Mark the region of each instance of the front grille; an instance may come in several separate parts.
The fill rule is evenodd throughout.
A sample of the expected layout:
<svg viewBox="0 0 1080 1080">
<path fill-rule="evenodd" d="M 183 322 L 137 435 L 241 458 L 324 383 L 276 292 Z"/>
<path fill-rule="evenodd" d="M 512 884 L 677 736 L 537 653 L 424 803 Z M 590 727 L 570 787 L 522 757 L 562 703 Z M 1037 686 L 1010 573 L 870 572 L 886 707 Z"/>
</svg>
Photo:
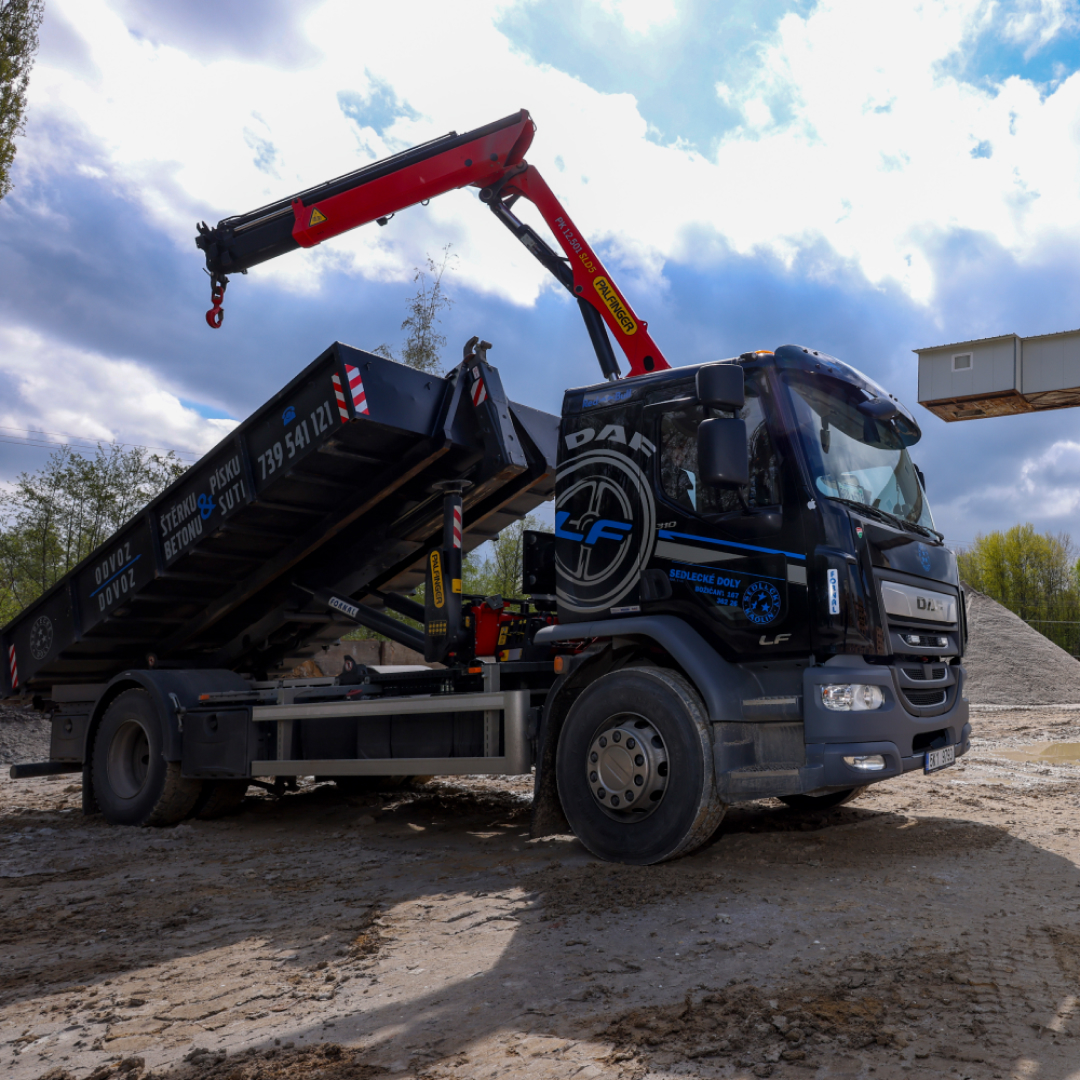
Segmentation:
<svg viewBox="0 0 1080 1080">
<path fill-rule="evenodd" d="M 947 694 L 946 690 L 904 690 L 905 697 L 913 705 L 919 707 L 928 707 L 940 705 L 945 702 Z"/>
<path fill-rule="evenodd" d="M 946 669 L 944 666 L 938 667 L 933 667 L 927 675 L 927 668 L 921 667 L 907 667 L 903 669 L 906 676 L 913 680 L 922 681 L 931 680 L 936 681 L 944 679 L 946 675 Z"/>
</svg>

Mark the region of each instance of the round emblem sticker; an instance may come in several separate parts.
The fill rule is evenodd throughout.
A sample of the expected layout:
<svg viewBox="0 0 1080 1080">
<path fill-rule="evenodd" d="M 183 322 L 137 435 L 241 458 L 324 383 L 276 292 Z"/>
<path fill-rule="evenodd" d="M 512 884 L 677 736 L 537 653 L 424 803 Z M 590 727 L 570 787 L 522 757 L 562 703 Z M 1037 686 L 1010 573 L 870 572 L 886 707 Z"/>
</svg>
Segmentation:
<svg viewBox="0 0 1080 1080">
<path fill-rule="evenodd" d="M 557 594 L 561 605 L 578 612 L 605 611 L 637 586 L 641 570 L 647 566 L 655 540 L 655 510 L 648 478 L 630 458 L 612 451 L 595 449 L 560 466 L 558 477 L 560 490 L 556 504 L 556 560 L 558 575 Z"/>
<path fill-rule="evenodd" d="M 742 595 L 742 608 L 745 615 L 750 621 L 758 625 L 764 625 L 772 622 L 779 616 L 782 601 L 778 589 L 767 581 L 755 581 L 748 586 Z"/>
<path fill-rule="evenodd" d="M 45 659 L 52 647 L 53 641 L 53 625 L 49 617 L 42 615 L 33 623 L 30 634 L 30 650 L 33 657 L 39 661 Z"/>
</svg>

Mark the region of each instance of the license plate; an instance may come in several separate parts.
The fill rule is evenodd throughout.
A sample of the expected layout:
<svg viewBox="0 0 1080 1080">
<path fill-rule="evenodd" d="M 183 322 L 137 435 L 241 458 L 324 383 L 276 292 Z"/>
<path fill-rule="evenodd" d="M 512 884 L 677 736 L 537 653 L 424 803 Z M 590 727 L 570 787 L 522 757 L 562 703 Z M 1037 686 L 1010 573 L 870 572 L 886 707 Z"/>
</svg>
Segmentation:
<svg viewBox="0 0 1080 1080">
<path fill-rule="evenodd" d="M 926 751 L 924 773 L 930 773 L 955 764 L 955 746 L 948 746 L 943 748 Z"/>
</svg>

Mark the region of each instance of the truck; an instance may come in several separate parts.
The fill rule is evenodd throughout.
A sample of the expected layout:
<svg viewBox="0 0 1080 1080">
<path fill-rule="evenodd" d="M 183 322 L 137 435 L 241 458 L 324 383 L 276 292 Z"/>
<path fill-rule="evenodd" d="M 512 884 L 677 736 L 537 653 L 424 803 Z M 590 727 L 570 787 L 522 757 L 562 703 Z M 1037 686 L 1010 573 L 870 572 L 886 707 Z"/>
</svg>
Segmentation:
<svg viewBox="0 0 1080 1080">
<path fill-rule="evenodd" d="M 527 110 L 463 135 L 452 134 L 198 233 L 213 288 L 208 324 L 220 329 L 229 275 L 467 185 L 577 300 L 603 379 L 565 392 L 559 417 L 508 400 L 486 342 L 471 338 L 457 367 L 441 378 L 336 342 L 116 534 L 3 628 L 4 695 L 29 695 L 52 719 L 50 761 L 13 765 L 13 778 L 81 771 L 84 808 L 120 825 L 167 825 L 194 813 L 223 813 L 254 783 L 279 791 L 305 776 L 361 786 L 416 775 L 533 774 L 532 835 L 572 833 L 599 858 L 646 866 L 694 851 L 717 831 L 728 805 L 774 797 L 799 810 L 840 806 L 883 779 L 949 767 L 969 749 L 971 732 L 964 682 L 965 611 L 955 558 L 934 526 L 923 475 L 910 456 L 921 430 L 901 401 L 853 367 L 821 351 L 796 344 L 674 367 L 526 155 L 535 129 Z M 522 600 L 462 592 L 462 555 L 554 498 L 554 532 L 525 532 Z M 359 624 L 423 653 L 425 666 L 351 666 L 325 678 L 290 678 L 298 665 Z M 511 209 L 524 196 L 540 211 L 563 255 Z M 631 366 L 624 377 L 611 342 L 615 340 Z"/>
</svg>

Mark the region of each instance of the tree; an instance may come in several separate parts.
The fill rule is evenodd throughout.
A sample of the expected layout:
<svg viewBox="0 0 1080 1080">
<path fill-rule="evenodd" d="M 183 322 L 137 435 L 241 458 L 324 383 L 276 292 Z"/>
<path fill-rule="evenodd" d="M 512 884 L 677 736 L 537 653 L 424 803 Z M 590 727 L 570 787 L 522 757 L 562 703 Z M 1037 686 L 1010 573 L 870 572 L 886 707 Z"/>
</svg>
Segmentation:
<svg viewBox="0 0 1080 1080">
<path fill-rule="evenodd" d="M 522 562 L 525 531 L 551 531 L 530 515 L 513 523 L 502 531 L 490 544 L 490 550 L 482 559 L 472 556 L 471 564 L 463 568 L 463 588 L 465 592 L 483 596 L 500 595 L 506 599 L 522 597 Z"/>
<path fill-rule="evenodd" d="M 427 271 L 416 268 L 413 280 L 419 287 L 408 303 L 406 317 L 401 324 L 401 329 L 407 332 L 401 355 L 400 362 L 425 373 L 441 374 L 441 349 L 446 345 L 446 338 L 435 329 L 441 312 L 450 308 L 454 301 L 443 291 L 443 276 L 451 264 L 451 244 L 446 244 L 440 264 L 427 255 Z M 389 359 L 397 360 L 388 344 L 382 344 L 372 351 Z"/>
<path fill-rule="evenodd" d="M 163 456 L 135 447 L 128 450 L 117 444 L 99 446 L 91 458 L 63 446 L 52 454 L 44 468 L 35 474 L 21 474 L 13 490 L 0 497 L 0 622 L 7 622 L 69 571 L 184 472 L 184 467 L 172 451 Z"/>
<path fill-rule="evenodd" d="M 485 597 L 499 595 L 506 599 L 522 599 L 522 559 L 525 531 L 551 531 L 531 514 L 508 525 L 491 543 L 463 556 L 462 590 L 465 595 Z M 364 628 L 359 628 L 345 636 L 350 640 L 385 639 L 382 635 Z M 406 618 L 386 609 L 384 613 L 422 631 L 423 627 L 420 623 Z M 424 603 L 424 588 L 421 584 L 412 596 L 419 603 Z"/>
<path fill-rule="evenodd" d="M 1031 523 L 984 535 L 980 534 L 970 548 L 958 554 L 960 576 L 964 582 L 1002 604 L 1063 648 L 1075 653 L 1080 643 L 1080 580 L 1075 549 L 1068 533 L 1037 533 Z"/>
<path fill-rule="evenodd" d="M 30 73 L 38 46 L 38 32 L 44 12 L 44 0 L 0 0 L 0 200 L 12 190 L 10 174 L 15 155 L 15 138 L 25 132 L 25 105 Z"/>
</svg>

